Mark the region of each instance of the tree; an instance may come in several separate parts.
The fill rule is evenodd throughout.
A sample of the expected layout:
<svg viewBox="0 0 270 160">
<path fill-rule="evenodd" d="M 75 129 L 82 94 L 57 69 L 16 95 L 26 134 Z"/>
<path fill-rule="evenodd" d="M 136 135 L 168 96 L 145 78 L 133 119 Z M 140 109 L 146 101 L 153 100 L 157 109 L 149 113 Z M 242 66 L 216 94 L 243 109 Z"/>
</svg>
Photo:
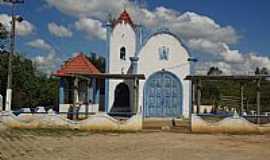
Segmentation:
<svg viewBox="0 0 270 160">
<path fill-rule="evenodd" d="M 268 75 L 268 69 L 264 67 L 261 69 L 261 74 L 266 75 Z"/>
<path fill-rule="evenodd" d="M 220 75 L 224 73 L 217 67 L 210 67 L 208 72 L 207 75 Z"/>
<path fill-rule="evenodd" d="M 14 110 L 18 109 L 22 107 L 29 107 L 44 106 L 48 107 L 48 106 L 52 107 L 58 105 L 58 80 L 51 77 L 47 78 L 47 76 L 43 74 L 36 74 L 37 70 L 33 65 L 31 60 L 24 57 L 19 54 L 15 54 L 17 55 L 13 55 L 13 80 L 12 84 L 13 92 L 13 98 L 12 105 Z M 0 94 L 5 95 L 6 86 L 7 78 L 8 54 L 0 54 L 0 82 L 1 80 Z"/>
<path fill-rule="evenodd" d="M 256 67 L 255 71 L 255 75 L 266 75 L 270 74 L 268 73 L 268 69 L 265 67 L 261 68 L 261 69 L 258 67 Z"/>
<path fill-rule="evenodd" d="M 9 33 L 6 29 L 2 23 L 0 23 L 0 52 L 2 53 L 5 49 L 8 43 Z"/>
<path fill-rule="evenodd" d="M 255 75 L 259 75 L 260 73 L 260 68 L 258 67 L 256 67 L 255 71 Z"/>
</svg>

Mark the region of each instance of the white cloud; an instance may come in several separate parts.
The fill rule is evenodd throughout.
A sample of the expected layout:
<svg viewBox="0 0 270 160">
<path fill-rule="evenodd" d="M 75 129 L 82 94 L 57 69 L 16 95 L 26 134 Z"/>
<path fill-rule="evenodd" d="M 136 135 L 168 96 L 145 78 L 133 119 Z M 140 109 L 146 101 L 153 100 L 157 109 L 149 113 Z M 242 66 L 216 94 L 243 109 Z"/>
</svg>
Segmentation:
<svg viewBox="0 0 270 160">
<path fill-rule="evenodd" d="M 71 31 L 67 28 L 61 25 L 57 25 L 56 23 L 52 22 L 48 24 L 48 29 L 51 34 L 56 36 L 59 37 L 72 37 L 72 31 Z"/>
<path fill-rule="evenodd" d="M 127 9 L 135 23 L 141 24 L 145 26 L 149 29 L 164 27 L 166 27 L 178 35 L 187 43 L 189 47 L 195 51 L 199 51 L 200 53 L 209 54 L 222 60 L 221 62 L 201 62 L 201 67 L 205 70 L 214 65 L 222 67 L 225 73 L 243 73 L 252 72 L 257 67 L 266 67 L 270 69 L 270 62 L 269 57 L 258 56 L 258 55 L 251 53 L 241 53 L 238 49 L 233 49 L 229 46 L 238 42 L 241 37 L 232 26 L 228 25 L 226 26 L 218 24 L 215 20 L 210 17 L 192 12 L 186 12 L 182 13 L 176 10 L 164 7 L 157 7 L 152 10 L 138 5 L 131 1 L 125 0 L 109 0 L 111 1 L 103 0 L 68 0 L 62 1 L 46 0 L 50 6 L 54 7 L 66 14 L 80 18 L 76 23 L 76 29 L 87 32 L 90 37 L 97 37 L 101 39 L 105 39 L 105 28 L 102 27 L 102 22 L 104 23 L 107 19 L 109 13 L 116 18 L 123 9 L 123 8 L 127 8 Z"/>
<path fill-rule="evenodd" d="M 75 24 L 75 25 L 78 30 L 86 32 L 89 36 L 91 38 L 98 38 L 104 40 L 106 39 L 106 30 L 102 25 L 102 23 L 98 20 L 93 19 L 89 18 L 80 18 Z"/>
<path fill-rule="evenodd" d="M 140 7 L 133 2 L 126 0 L 109 0 L 111 1 L 103 0 L 68 0 L 62 1 L 46 0 L 50 5 L 55 7 L 64 13 L 70 15 L 78 17 L 88 17 L 94 19 L 98 19 L 102 21 L 106 21 L 109 13 L 113 15 L 111 16 L 117 17 L 123 8 L 127 8 L 132 17 L 136 23 L 141 23 L 147 27 L 152 28 L 164 26 L 169 28 L 180 35 L 181 37 L 186 39 L 195 38 L 202 38 L 207 39 L 213 41 L 217 41 L 231 44 L 232 43 L 236 43 L 239 38 L 235 31 L 231 26 L 227 26 L 223 27 L 218 24 L 212 19 L 206 16 L 200 15 L 193 12 L 186 12 L 182 14 L 178 11 L 171 9 L 166 8 L 161 6 L 154 9 L 155 10 L 150 10 L 146 8 Z"/>
<path fill-rule="evenodd" d="M 122 9 L 131 5 L 131 4 L 132 3 L 127 0 L 77 0 L 46 0 L 49 5 L 54 7 L 66 14 L 78 17 L 85 16 L 87 16 L 96 19 L 100 19 L 104 20 L 108 17 L 108 13 L 118 14 Z"/>
<path fill-rule="evenodd" d="M 56 50 L 50 45 L 42 39 L 37 39 L 27 43 L 25 44 L 33 48 L 40 49 L 44 51 L 45 51 L 45 55 L 38 55 L 32 58 L 32 59 L 38 70 L 49 75 L 50 74 L 56 69 L 59 64 L 61 64 L 61 60 L 58 56 L 57 58 Z"/>
<path fill-rule="evenodd" d="M 35 40 L 34 40 L 30 42 L 27 43 L 27 45 L 33 48 L 42 49 L 47 50 L 51 50 L 52 49 L 51 45 L 50 45 L 42 39 L 37 39 Z"/>
<path fill-rule="evenodd" d="M 29 22 L 30 21 L 24 20 L 21 22 L 17 22 L 16 25 L 16 34 L 20 36 L 24 36 L 28 35 L 32 33 L 34 29 L 34 25 Z M 11 25 L 10 20 L 11 22 L 11 17 L 6 14 L 0 14 L 0 22 L 5 26 L 8 31 L 12 30 L 11 29 Z"/>
<path fill-rule="evenodd" d="M 229 75 L 233 73 L 232 70 L 232 66 L 229 64 L 225 62 L 198 62 L 200 63 L 196 64 L 196 74 L 206 75 L 210 67 L 218 67 L 221 71 L 222 69 L 223 74 L 225 75 Z"/>
<path fill-rule="evenodd" d="M 215 56 L 219 56 L 225 60 L 223 61 L 235 63 L 239 63 L 243 62 L 244 59 L 242 54 L 238 51 L 240 50 L 232 50 L 227 44 L 219 42 L 213 42 L 203 39 L 192 39 L 188 41 L 188 43 L 189 47 L 200 52 L 209 53 Z"/>
<path fill-rule="evenodd" d="M 38 55 L 38 56 L 32 58 L 33 61 L 38 70 L 48 75 L 52 74 L 59 65 L 61 63 L 61 59 L 57 57 L 54 51 L 52 52 L 50 52 L 45 56 Z"/>
</svg>

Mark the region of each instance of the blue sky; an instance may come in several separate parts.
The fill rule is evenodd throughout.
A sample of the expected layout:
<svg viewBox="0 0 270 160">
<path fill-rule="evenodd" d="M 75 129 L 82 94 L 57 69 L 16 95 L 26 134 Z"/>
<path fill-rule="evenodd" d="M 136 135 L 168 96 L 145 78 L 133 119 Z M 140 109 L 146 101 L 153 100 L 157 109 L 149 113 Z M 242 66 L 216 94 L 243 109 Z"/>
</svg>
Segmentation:
<svg viewBox="0 0 270 160">
<path fill-rule="evenodd" d="M 269 19 L 270 17 L 270 0 L 258 0 L 260 1 L 252 0 L 187 0 L 183 1 L 175 0 L 149 0 L 147 1 L 151 8 L 161 5 L 178 10 L 181 12 L 189 11 L 193 11 L 210 17 L 216 20 L 219 24 L 224 25 L 230 25 L 234 27 L 239 33 L 242 37 L 238 44 L 234 46 L 246 52 L 253 51 L 261 53 L 261 54 L 270 55 L 270 29 L 269 31 L 270 23 Z"/>
<path fill-rule="evenodd" d="M 238 70 L 239 66 L 235 65 L 236 62 L 241 64 L 241 61 L 249 61 L 245 66 L 247 70 L 252 70 L 261 61 L 260 67 L 270 67 L 270 59 L 269 61 L 270 47 L 269 43 L 270 35 L 270 23 L 269 19 L 270 13 L 270 1 L 266 0 L 254 1 L 256 0 L 194 0 L 149 0 L 145 1 L 141 0 L 135 2 L 125 2 L 128 0 L 110 0 L 106 5 L 104 0 L 97 2 L 93 2 L 93 0 L 78 0 L 71 2 L 71 0 L 40 0 L 25 0 L 25 3 L 17 6 L 17 14 L 22 16 L 34 27 L 27 34 L 17 37 L 17 50 L 29 57 L 35 59 L 40 59 L 45 57 L 50 53 L 54 54 L 52 59 L 47 57 L 47 61 L 58 58 L 58 61 L 43 64 L 52 66 L 49 70 L 55 70 L 55 63 L 61 63 L 63 59 L 70 57 L 75 52 L 81 51 L 86 53 L 95 52 L 103 56 L 105 55 L 105 41 L 101 39 L 104 29 L 100 26 L 99 33 L 95 33 L 90 29 L 96 29 L 97 24 L 106 22 L 104 16 L 106 11 L 111 12 L 115 16 L 126 7 L 129 12 L 142 12 L 133 8 L 139 5 L 160 19 L 153 24 L 156 26 L 164 24 L 164 18 L 157 15 L 165 9 L 156 9 L 160 7 L 166 8 L 166 17 L 182 17 L 196 18 L 195 21 L 189 22 L 182 21 L 176 22 L 173 20 L 166 20 L 167 23 L 174 23 L 183 27 L 183 29 L 173 28 L 171 30 L 177 33 L 187 44 L 193 55 L 205 61 L 210 57 L 215 57 L 213 59 L 221 59 L 220 62 L 207 63 L 205 66 L 216 65 L 228 70 Z M 68 31 L 72 33 L 72 36 L 57 36 L 49 31 L 48 26 L 49 23 L 55 23 L 58 27 L 62 26 Z M 201 31 L 208 30 L 208 28 L 213 29 L 211 25 L 215 26 L 216 35 L 208 34 L 189 34 L 193 31 L 184 31 L 186 25 L 199 26 L 194 28 L 194 31 Z M 10 15 L 10 6 L 1 4 L 0 9 L 0 15 L 6 14 Z M 81 3 L 93 3 L 98 7 L 87 11 L 83 10 Z M 51 46 L 44 48 L 31 45 L 38 39 Z M 150 19 L 143 22 L 139 22 L 151 28 Z M 238 57 L 239 61 L 230 60 L 235 56 Z M 99 6 L 101 13 L 97 15 L 95 9 L 99 10 Z M 205 46 L 206 43 L 214 47 Z M 197 24 L 197 19 L 201 22 Z M 210 20 L 214 20 L 214 25 Z M 223 53 L 213 53 L 219 51 Z M 88 30 L 89 23 L 91 25 Z"/>
</svg>

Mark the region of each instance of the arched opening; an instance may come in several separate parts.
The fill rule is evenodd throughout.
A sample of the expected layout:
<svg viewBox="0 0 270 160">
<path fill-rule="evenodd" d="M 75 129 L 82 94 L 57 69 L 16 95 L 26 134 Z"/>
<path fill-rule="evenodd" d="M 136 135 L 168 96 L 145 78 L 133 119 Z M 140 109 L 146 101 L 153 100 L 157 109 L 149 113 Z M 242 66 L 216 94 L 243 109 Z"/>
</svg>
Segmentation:
<svg viewBox="0 0 270 160">
<path fill-rule="evenodd" d="M 125 83 L 121 83 L 118 85 L 117 86 L 115 90 L 115 94 L 113 106 L 111 112 L 131 112 L 130 101 L 130 93 L 129 88 Z"/>
<path fill-rule="evenodd" d="M 126 60 L 126 48 L 125 47 L 121 47 L 120 52 L 120 59 L 125 60 Z"/>
</svg>

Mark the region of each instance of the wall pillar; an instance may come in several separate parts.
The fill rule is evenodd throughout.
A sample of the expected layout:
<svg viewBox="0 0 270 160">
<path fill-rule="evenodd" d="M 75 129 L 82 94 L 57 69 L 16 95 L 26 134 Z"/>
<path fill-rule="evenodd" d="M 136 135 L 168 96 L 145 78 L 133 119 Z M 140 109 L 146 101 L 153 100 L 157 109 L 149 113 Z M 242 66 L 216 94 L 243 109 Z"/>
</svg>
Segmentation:
<svg viewBox="0 0 270 160">
<path fill-rule="evenodd" d="M 110 66 L 109 68 L 110 64 L 110 41 L 112 33 L 112 25 L 110 21 L 108 21 L 106 25 L 106 44 L 107 42 L 106 49 L 106 54 L 107 52 L 106 60 L 106 64 L 105 69 L 106 67 L 106 73 L 109 73 L 110 71 Z M 110 84 L 108 79 L 105 79 L 105 112 L 108 113 L 109 111 L 109 96 L 110 88 Z"/>
<path fill-rule="evenodd" d="M 132 74 L 137 74 L 138 70 L 138 64 L 139 58 L 137 57 L 130 57 L 130 59 L 132 67 Z"/>
<path fill-rule="evenodd" d="M 133 105 L 132 103 L 133 108 L 132 110 L 137 113 L 140 112 L 140 109 L 138 105 L 140 103 L 138 102 L 139 100 L 138 95 L 139 97 L 139 81 L 136 77 L 134 80 L 133 78 Z M 130 57 L 130 59 L 132 67 L 132 74 L 137 74 L 138 70 L 138 64 L 139 58 L 135 56 L 136 57 Z"/>
</svg>

